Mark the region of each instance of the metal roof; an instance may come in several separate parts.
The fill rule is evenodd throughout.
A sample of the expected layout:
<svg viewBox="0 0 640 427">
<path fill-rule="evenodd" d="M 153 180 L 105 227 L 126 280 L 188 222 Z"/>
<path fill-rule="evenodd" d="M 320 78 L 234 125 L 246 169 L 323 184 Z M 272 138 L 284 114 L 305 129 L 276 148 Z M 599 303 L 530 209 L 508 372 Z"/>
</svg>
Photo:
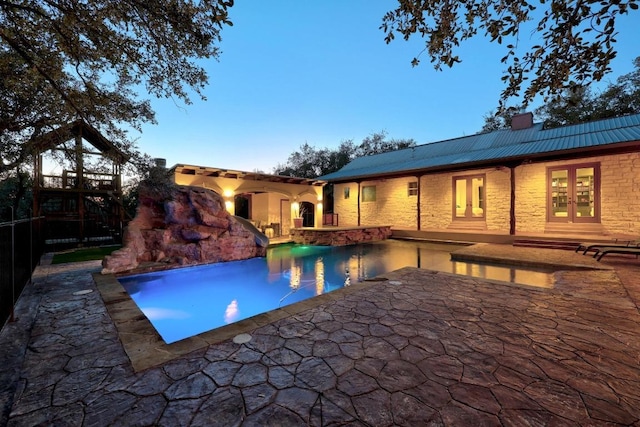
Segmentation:
<svg viewBox="0 0 640 427">
<path fill-rule="evenodd" d="M 506 129 L 430 143 L 395 151 L 357 158 L 338 171 L 317 178 L 328 181 L 335 181 L 380 175 L 398 174 L 404 172 L 434 169 L 459 168 L 464 165 L 499 163 L 501 161 L 524 160 L 537 157 L 558 155 L 573 152 L 577 154 L 589 149 L 623 143 L 638 142 L 640 151 L 640 114 L 626 116 L 545 130 L 542 123 L 537 123 L 528 128 L 519 130 Z"/>
</svg>

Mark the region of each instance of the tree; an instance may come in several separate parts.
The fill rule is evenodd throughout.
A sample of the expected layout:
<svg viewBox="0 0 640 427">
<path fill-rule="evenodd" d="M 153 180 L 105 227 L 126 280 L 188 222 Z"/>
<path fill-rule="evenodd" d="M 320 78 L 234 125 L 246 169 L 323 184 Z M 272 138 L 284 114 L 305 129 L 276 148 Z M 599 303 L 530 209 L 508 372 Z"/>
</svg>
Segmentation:
<svg viewBox="0 0 640 427">
<path fill-rule="evenodd" d="M 613 83 L 609 83 L 602 92 L 594 92 L 589 87 L 575 86 L 563 90 L 561 94 L 553 97 L 540 107 L 535 110 L 535 117 L 539 120 L 544 121 L 545 128 L 550 128 L 640 113 L 640 56 L 633 61 L 636 70 L 621 76 Z M 490 112 L 484 116 L 485 122 L 481 132 L 487 132 L 499 129 L 509 128 L 512 116 L 521 111 L 522 107 L 507 107 L 498 110 L 495 114 Z"/>
<path fill-rule="evenodd" d="M 363 139 L 362 143 L 357 148 L 353 156 L 353 158 L 377 154 L 415 146 L 416 144 L 415 140 L 411 139 L 405 140 L 398 140 L 394 139 L 388 140 L 386 138 L 387 134 L 384 130 L 373 134 Z"/>
<path fill-rule="evenodd" d="M 14 174 L 0 181 L 0 223 L 9 221 L 12 219 L 22 219 L 31 217 L 32 197 L 31 187 L 32 188 L 31 178 L 29 174 L 17 168 Z"/>
<path fill-rule="evenodd" d="M 496 130 L 509 128 L 511 125 L 511 121 L 512 117 L 520 112 L 522 108 L 511 106 L 498 109 L 498 111 L 494 113 L 490 112 L 484 115 L 485 122 L 482 129 L 479 133 L 484 133 L 491 132 Z"/>
<path fill-rule="evenodd" d="M 274 169 L 274 173 L 279 175 L 292 176 L 312 179 L 338 170 L 344 166 L 351 160 L 353 155 L 356 151 L 356 147 L 351 139 L 342 141 L 337 149 L 333 150 L 326 148 L 316 148 L 311 146 L 306 142 L 300 146 L 300 150 L 290 154 L 286 164 L 280 164 Z"/>
<path fill-rule="evenodd" d="M 609 64 L 615 56 L 616 18 L 638 8 L 638 0 L 618 1 L 613 2 L 556 0 L 535 2 L 524 0 L 515 2 L 508 0 L 465 0 L 461 1 L 439 0 L 426 1 L 412 0 L 399 0 L 399 7 L 385 14 L 380 28 L 385 32 L 385 42 L 390 43 L 398 33 L 405 40 L 416 34 L 426 39 L 424 50 L 438 71 L 444 66 L 451 67 L 462 60 L 454 53 L 459 44 L 483 32 L 493 42 L 506 45 L 506 55 L 501 59 L 508 67 L 501 79 L 507 84 L 501 95 L 500 107 L 510 98 L 521 95 L 525 107 L 538 95 L 543 95 L 545 100 L 575 85 L 583 86 L 592 81 L 600 81 L 610 70 Z M 525 23 L 538 19 L 532 30 L 540 35 L 540 44 L 533 46 L 522 55 L 517 51 L 521 31 L 529 31 Z M 411 61 L 413 65 L 419 65 L 419 55 Z"/>
<path fill-rule="evenodd" d="M 635 70 L 628 74 L 622 75 L 613 83 L 609 83 L 602 92 L 595 92 L 587 87 L 574 87 L 567 89 L 559 96 L 553 98 L 535 111 L 536 116 L 543 120 L 546 128 L 550 128 L 622 116 L 631 114 L 640 113 L 640 56 L 634 60 Z"/>
<path fill-rule="evenodd" d="M 610 84 L 597 98 L 594 109 L 598 111 L 606 111 L 607 117 L 614 117 L 631 114 L 640 113 L 640 56 L 633 61 L 635 70 L 618 78 L 614 84 Z"/>
<path fill-rule="evenodd" d="M 327 148 L 317 149 L 306 143 L 302 144 L 299 151 L 292 153 L 285 164 L 280 164 L 274 169 L 274 173 L 281 175 L 292 176 L 304 178 L 314 178 L 337 171 L 356 158 L 415 146 L 416 142 L 412 139 L 395 139 L 387 140 L 385 130 L 366 136 L 358 146 L 351 140 L 343 140 L 337 149 L 333 150 Z"/>
<path fill-rule="evenodd" d="M 605 118 L 609 116 L 605 113 L 599 114 L 594 109 L 596 102 L 591 90 L 587 87 L 574 87 L 576 88 L 565 89 L 561 95 L 554 97 L 542 106 L 535 110 L 536 117 L 545 122 L 545 127 L 552 128 L 572 124 L 581 123 L 594 120 L 598 118 Z"/>
<path fill-rule="evenodd" d="M 299 150 L 290 154 L 286 164 L 280 164 L 274 169 L 274 173 L 280 175 L 293 176 L 303 178 L 314 178 L 322 174 L 324 164 L 326 160 L 326 150 L 319 150 L 311 146 L 306 142 L 301 145 Z"/>
<path fill-rule="evenodd" d="M 31 153 L 31 143 L 44 133 L 80 118 L 99 130 L 124 151 L 136 150 L 126 131 L 127 127 L 139 130 L 143 122 L 154 122 L 154 115 L 148 100 L 140 99 L 136 91 L 141 90 L 158 97 L 175 97 L 188 104 L 190 89 L 202 96 L 201 91 L 208 79 L 206 72 L 196 61 L 202 58 L 217 58 L 219 54 L 218 44 L 222 27 L 230 24 L 226 10 L 233 5 L 233 0 L 117 0 L 85 1 L 55 0 L 36 2 L 28 0 L 0 1 L 0 144 L 0 174 L 26 161 Z"/>
</svg>

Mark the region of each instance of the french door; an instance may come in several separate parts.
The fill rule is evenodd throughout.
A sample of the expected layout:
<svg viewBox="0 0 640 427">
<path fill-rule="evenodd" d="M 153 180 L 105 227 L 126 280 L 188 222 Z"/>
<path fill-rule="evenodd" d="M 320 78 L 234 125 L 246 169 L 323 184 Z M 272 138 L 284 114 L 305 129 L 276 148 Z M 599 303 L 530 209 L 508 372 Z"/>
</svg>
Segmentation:
<svg viewBox="0 0 640 427">
<path fill-rule="evenodd" d="M 454 203 L 453 210 L 453 217 L 457 220 L 484 220 L 485 216 L 485 191 L 484 187 L 485 175 L 478 175 L 476 176 L 454 177 L 453 182 Z"/>
<path fill-rule="evenodd" d="M 599 164 L 584 164 L 566 166 L 548 169 L 548 221 L 553 222 L 559 222 L 592 223 L 599 222 L 600 217 Z"/>
</svg>

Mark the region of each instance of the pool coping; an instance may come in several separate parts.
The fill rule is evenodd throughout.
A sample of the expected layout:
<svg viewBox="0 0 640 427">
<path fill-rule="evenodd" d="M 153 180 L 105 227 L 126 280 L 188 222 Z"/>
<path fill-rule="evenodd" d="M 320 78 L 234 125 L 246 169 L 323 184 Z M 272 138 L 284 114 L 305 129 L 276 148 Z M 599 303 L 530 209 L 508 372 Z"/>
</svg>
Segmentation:
<svg viewBox="0 0 640 427">
<path fill-rule="evenodd" d="M 154 327 L 113 274 L 103 274 L 95 272 L 93 278 L 109 314 L 117 330 L 122 344 L 135 372 L 141 371 L 167 362 L 184 355 L 248 332 L 276 321 L 342 298 L 347 295 L 359 291 L 364 286 L 387 279 L 383 277 L 376 278 L 354 283 L 347 287 L 342 288 L 235 322 L 167 345 Z"/>
</svg>

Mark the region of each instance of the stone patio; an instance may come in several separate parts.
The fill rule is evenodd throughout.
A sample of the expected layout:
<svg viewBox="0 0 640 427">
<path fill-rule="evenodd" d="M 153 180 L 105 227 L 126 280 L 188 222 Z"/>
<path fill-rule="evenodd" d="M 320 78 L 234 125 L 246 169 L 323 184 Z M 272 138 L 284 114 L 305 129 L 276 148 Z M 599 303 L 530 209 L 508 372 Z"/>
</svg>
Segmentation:
<svg viewBox="0 0 640 427">
<path fill-rule="evenodd" d="M 549 289 L 487 281 L 408 267 L 352 287 L 246 331 L 253 339 L 241 344 L 228 339 L 189 351 L 188 344 L 175 343 L 186 348 L 170 358 L 161 353 L 151 366 L 136 372 L 91 274 L 100 270 L 99 262 L 40 266 L 16 306 L 17 321 L 6 326 L 0 334 L 0 416 L 0 425 L 19 426 L 46 425 L 167 425 L 256 425 L 318 425 L 386 426 L 397 425 L 640 425 L 640 260 L 615 257 L 597 264 L 588 257 L 567 251 L 478 244 L 457 255 L 494 262 L 501 259 L 531 265 L 544 263 L 573 268 L 555 273 L 556 285 Z M 154 347 L 140 346 L 153 358 Z"/>
</svg>

